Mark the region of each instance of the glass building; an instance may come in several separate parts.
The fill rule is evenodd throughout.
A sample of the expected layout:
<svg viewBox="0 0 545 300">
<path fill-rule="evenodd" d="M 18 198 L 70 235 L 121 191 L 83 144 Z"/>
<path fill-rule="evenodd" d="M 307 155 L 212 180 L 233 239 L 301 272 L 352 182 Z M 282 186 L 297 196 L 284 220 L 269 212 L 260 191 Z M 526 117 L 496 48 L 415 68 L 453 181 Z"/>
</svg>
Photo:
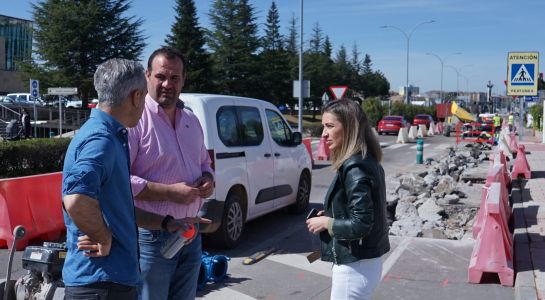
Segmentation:
<svg viewBox="0 0 545 300">
<path fill-rule="evenodd" d="M 32 31 L 33 23 L 32 21 L 0 15 L 0 70 L 15 71 L 18 69 L 17 62 L 22 61 L 28 61 L 31 59 L 32 49 Z"/>
</svg>

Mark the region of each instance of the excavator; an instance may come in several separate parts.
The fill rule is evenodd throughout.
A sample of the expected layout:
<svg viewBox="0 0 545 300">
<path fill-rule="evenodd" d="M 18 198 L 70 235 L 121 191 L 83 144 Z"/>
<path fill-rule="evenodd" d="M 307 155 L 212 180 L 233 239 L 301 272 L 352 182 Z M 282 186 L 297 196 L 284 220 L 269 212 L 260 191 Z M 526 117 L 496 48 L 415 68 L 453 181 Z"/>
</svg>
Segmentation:
<svg viewBox="0 0 545 300">
<path fill-rule="evenodd" d="M 447 121 L 445 125 L 443 135 L 449 137 L 452 131 L 453 133 L 456 127 L 461 125 L 464 127 L 473 127 L 473 125 L 477 120 L 475 116 L 470 113 L 453 101 L 450 106 L 450 108 L 452 115 L 448 116 L 446 120 Z M 471 128 L 463 128 L 468 130 Z"/>
</svg>

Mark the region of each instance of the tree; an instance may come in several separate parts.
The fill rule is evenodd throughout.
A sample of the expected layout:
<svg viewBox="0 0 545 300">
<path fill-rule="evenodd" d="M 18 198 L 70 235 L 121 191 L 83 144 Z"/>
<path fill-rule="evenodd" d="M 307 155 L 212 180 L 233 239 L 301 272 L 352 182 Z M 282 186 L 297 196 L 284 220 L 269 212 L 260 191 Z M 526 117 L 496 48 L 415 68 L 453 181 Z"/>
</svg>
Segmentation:
<svg viewBox="0 0 545 300">
<path fill-rule="evenodd" d="M 363 62 L 362 69 L 362 73 L 364 74 L 368 74 L 372 73 L 372 64 L 371 59 L 369 54 L 366 54 Z"/>
<path fill-rule="evenodd" d="M 329 39 L 329 37 L 330 36 L 326 35 L 323 45 L 323 51 L 322 51 L 326 57 L 330 58 L 332 54 L 332 45 Z"/>
<path fill-rule="evenodd" d="M 286 40 L 286 49 L 291 55 L 295 55 L 299 52 L 298 49 L 298 45 L 297 38 L 298 40 L 297 23 L 297 19 L 296 19 L 294 14 L 292 14 L 292 17 L 290 21 L 290 25 L 288 29 L 289 31 L 288 36 Z"/>
<path fill-rule="evenodd" d="M 95 94 L 93 83 L 93 76 L 97 65 L 113 57 L 138 60 L 145 46 L 144 37 L 140 28 L 144 20 L 130 16 L 124 16 L 130 7 L 130 0 L 103 0 L 87 1 L 67 0 L 63 1 L 55 0 L 42 0 L 32 5 L 35 28 L 34 35 L 36 60 L 27 67 L 29 77 L 34 75 L 46 76 L 49 83 L 53 86 L 64 86 L 77 87 L 85 108 L 89 97 Z"/>
<path fill-rule="evenodd" d="M 260 73 L 261 77 L 259 81 L 261 85 L 261 91 L 260 98 L 268 100 L 277 105 L 286 103 L 291 97 L 290 54 L 284 49 L 283 42 L 283 38 L 280 34 L 279 29 L 279 17 L 275 2 L 273 1 L 268 13 L 265 31 L 265 35 L 263 38 L 263 50 L 259 55 L 261 69 Z"/>
<path fill-rule="evenodd" d="M 208 43 L 213 53 L 214 67 L 216 73 L 218 77 L 218 84 L 219 92 L 224 94 L 233 95 L 258 96 L 259 92 L 257 73 L 258 74 L 256 59 L 257 59 L 256 52 L 259 45 L 259 41 L 257 35 L 257 26 L 255 22 L 254 9 L 246 0 L 215 0 L 209 13 L 211 21 L 212 28 L 208 35 Z"/>
<path fill-rule="evenodd" d="M 317 21 L 312 29 L 312 35 L 310 41 L 310 46 L 309 51 L 312 53 L 320 53 L 322 49 L 323 37 L 323 33 L 321 28 L 318 22 Z"/>
<path fill-rule="evenodd" d="M 213 88 L 211 58 L 204 48 L 205 40 L 203 31 L 198 25 L 198 20 L 194 0 L 176 0 L 176 4 L 175 11 L 177 12 L 174 23 L 171 28 L 171 34 L 167 35 L 165 42 L 168 46 L 178 50 L 186 57 L 187 61 L 187 76 L 184 87 L 184 91 L 193 92 L 212 92 Z"/>
<path fill-rule="evenodd" d="M 359 57 L 360 53 L 358 49 L 357 44 L 354 42 L 352 50 L 352 56 L 350 62 L 350 64 L 352 68 L 356 74 L 359 74 L 361 70 L 361 66 Z"/>
</svg>

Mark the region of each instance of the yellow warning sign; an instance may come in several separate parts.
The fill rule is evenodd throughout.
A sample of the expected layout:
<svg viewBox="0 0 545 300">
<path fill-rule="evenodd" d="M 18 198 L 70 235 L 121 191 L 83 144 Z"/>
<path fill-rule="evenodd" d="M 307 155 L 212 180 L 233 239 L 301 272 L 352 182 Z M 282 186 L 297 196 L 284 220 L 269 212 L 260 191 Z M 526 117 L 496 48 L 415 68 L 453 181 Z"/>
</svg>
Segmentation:
<svg viewBox="0 0 545 300">
<path fill-rule="evenodd" d="M 507 95 L 514 96 L 533 96 L 537 95 L 538 88 L 539 60 L 539 52 L 508 52 Z"/>
</svg>

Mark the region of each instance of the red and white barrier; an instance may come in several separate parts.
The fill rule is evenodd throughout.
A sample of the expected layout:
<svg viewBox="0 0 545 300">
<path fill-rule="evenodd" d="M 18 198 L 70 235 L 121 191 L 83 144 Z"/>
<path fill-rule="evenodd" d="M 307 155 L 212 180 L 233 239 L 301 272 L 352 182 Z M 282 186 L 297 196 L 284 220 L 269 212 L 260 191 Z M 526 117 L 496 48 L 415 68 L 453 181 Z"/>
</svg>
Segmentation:
<svg viewBox="0 0 545 300">
<path fill-rule="evenodd" d="M 330 151 L 325 138 L 321 137 L 317 152 L 316 159 L 319 160 L 330 160 Z"/>
<path fill-rule="evenodd" d="M 522 145 L 518 145 L 517 157 L 516 157 L 511 174 L 511 179 L 514 180 L 518 178 L 520 175 L 520 177 L 524 177 L 526 179 L 530 179 L 531 177 L 531 171 L 527 160 L 525 154 L 525 146 L 521 144 Z"/>
<path fill-rule="evenodd" d="M 505 286 L 513 286 L 514 281 L 513 258 L 513 250 L 512 237 L 508 229 L 505 207 L 502 203 L 503 189 L 502 184 L 498 182 L 493 182 L 488 189 L 484 203 L 480 209 L 485 211 L 481 229 L 478 234 L 468 270 L 468 281 L 472 283 L 480 283 L 483 273 L 497 273 L 501 284 Z"/>
</svg>

